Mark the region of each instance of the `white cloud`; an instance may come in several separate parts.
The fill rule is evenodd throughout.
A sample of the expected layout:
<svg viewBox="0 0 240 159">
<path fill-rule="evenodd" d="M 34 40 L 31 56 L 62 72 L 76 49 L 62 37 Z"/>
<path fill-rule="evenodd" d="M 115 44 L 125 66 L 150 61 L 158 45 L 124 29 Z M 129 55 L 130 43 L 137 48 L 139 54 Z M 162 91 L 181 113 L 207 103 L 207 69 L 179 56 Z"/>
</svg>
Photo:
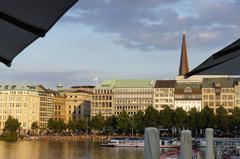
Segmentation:
<svg viewBox="0 0 240 159">
<path fill-rule="evenodd" d="M 82 23 L 86 25 L 94 27 L 95 31 L 102 32 L 108 32 L 117 34 L 118 38 L 113 41 L 128 48 L 136 48 L 140 50 L 171 50 L 179 48 L 179 41 L 183 29 L 186 29 L 188 37 L 191 41 L 191 47 L 204 49 L 211 47 L 211 48 L 218 47 L 226 43 L 226 41 L 233 41 L 240 36 L 240 18 L 238 15 L 240 3 L 233 1 L 222 0 L 217 3 L 213 1 L 190 1 L 172 0 L 168 1 L 166 0 L 162 1 L 156 0 L 108 0 L 107 2 L 103 0 L 97 0 L 94 2 L 87 0 L 81 0 L 75 8 L 74 12 L 78 14 L 78 16 L 71 17 L 68 21 Z M 208 44 L 206 44 L 205 40 L 208 40 Z M 221 28 L 215 25 L 221 25 Z M 229 26 L 233 26 L 230 30 Z M 214 26 L 211 28 L 208 26 Z"/>
</svg>

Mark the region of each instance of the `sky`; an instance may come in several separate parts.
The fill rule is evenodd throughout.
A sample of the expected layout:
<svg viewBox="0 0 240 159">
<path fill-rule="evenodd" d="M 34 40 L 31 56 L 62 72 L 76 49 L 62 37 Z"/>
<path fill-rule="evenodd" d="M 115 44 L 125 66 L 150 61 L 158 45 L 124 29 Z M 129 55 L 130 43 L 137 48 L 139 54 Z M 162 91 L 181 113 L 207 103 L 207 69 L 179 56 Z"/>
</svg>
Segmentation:
<svg viewBox="0 0 240 159">
<path fill-rule="evenodd" d="M 107 79 L 173 79 L 178 72 L 180 58 L 182 33 L 185 29 L 187 38 L 188 58 L 190 70 L 197 66 L 212 54 L 225 47 L 236 40 L 240 38 L 240 18 L 239 13 L 240 1 L 236 0 L 138 0 L 79 0 L 76 5 L 69 10 L 55 25 L 47 34 L 44 38 L 40 38 L 24 50 L 14 59 L 11 67 L 7 67 L 3 64 L 0 64 L 0 82 L 9 83 L 21 83 L 42 84 L 47 87 L 54 88 L 57 84 L 61 84 L 65 87 L 76 85 L 96 85 L 96 76 L 100 82 Z"/>
</svg>

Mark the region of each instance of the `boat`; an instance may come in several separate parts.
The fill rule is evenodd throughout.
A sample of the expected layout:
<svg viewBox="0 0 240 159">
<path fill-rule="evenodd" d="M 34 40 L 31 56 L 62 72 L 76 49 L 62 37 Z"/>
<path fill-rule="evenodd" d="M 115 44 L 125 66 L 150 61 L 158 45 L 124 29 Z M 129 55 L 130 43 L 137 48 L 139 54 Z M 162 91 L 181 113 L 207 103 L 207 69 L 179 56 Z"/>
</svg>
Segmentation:
<svg viewBox="0 0 240 159">
<path fill-rule="evenodd" d="M 178 149 L 173 149 L 175 150 L 171 150 L 160 154 L 160 158 L 163 159 L 179 159 L 181 155 L 180 152 L 180 150 Z M 199 151 L 197 150 L 192 150 L 192 159 L 198 159 L 199 157 Z"/>
<path fill-rule="evenodd" d="M 197 138 L 195 141 L 195 146 L 200 147 L 206 147 L 206 140 L 203 138 Z"/>
<path fill-rule="evenodd" d="M 144 147 L 144 138 L 136 138 L 133 137 L 129 138 L 113 138 L 106 142 L 107 143 L 102 143 L 101 146 L 112 147 Z M 179 148 L 180 146 L 180 142 L 178 140 L 174 139 L 169 139 L 165 138 L 167 139 L 160 139 L 160 148 Z"/>
<path fill-rule="evenodd" d="M 215 147 L 228 148 L 235 148 L 236 146 L 240 146 L 240 138 L 213 138 L 213 144 Z M 195 141 L 195 146 L 200 147 L 206 147 L 206 139 L 204 138 L 197 138 Z"/>
<path fill-rule="evenodd" d="M 112 147 L 144 147 L 144 139 L 142 138 L 113 138 L 111 139 L 105 143 L 101 144 L 101 146 Z"/>
</svg>

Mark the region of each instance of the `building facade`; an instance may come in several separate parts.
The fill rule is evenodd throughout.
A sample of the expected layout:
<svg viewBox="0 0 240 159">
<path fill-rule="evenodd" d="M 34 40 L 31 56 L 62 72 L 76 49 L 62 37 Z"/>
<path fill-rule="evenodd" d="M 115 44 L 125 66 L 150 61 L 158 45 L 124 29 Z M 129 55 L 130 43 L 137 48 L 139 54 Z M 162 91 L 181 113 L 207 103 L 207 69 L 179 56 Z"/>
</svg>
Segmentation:
<svg viewBox="0 0 240 159">
<path fill-rule="evenodd" d="M 113 113 L 113 102 L 112 104 L 113 98 L 113 88 L 115 81 L 116 80 L 106 80 L 96 86 L 94 89 L 93 94 L 91 106 L 91 117 L 94 116 L 95 116 L 100 113 L 105 117 L 108 117 L 112 115 Z"/>
<path fill-rule="evenodd" d="M 70 120 L 76 120 L 79 118 L 83 118 L 89 116 L 90 116 L 90 112 L 91 108 L 90 109 L 91 103 L 93 92 L 82 89 L 81 90 L 77 89 L 70 89 L 64 91 L 64 96 L 66 97 L 65 101 L 66 107 L 66 122 L 68 122 Z M 85 114 L 88 113 L 88 115 L 84 116 L 81 115 Z M 81 112 L 84 111 L 86 112 Z"/>
<path fill-rule="evenodd" d="M 144 111 L 146 110 L 148 106 L 152 106 L 153 104 L 153 90 L 154 84 L 155 84 L 153 80 L 106 80 L 101 83 L 95 87 L 94 92 L 92 104 L 91 116 L 94 116 L 100 113 L 106 118 L 112 115 L 119 115 L 124 109 L 129 115 L 133 115 L 135 114 L 140 110 Z"/>
<path fill-rule="evenodd" d="M 21 123 L 20 128 L 20 132 L 25 134 L 26 133 L 31 130 L 31 124 L 34 122 L 40 122 L 40 99 L 38 91 L 39 91 L 38 87 L 37 86 L 29 85 L 15 85 L 13 84 L 9 85 L 5 84 L 1 84 L 0 87 L 0 132 L 2 132 L 5 126 L 5 122 L 8 118 L 8 116 L 12 116 L 12 117 L 17 119 Z"/>
<path fill-rule="evenodd" d="M 55 91 L 52 91 L 53 97 L 53 103 L 54 107 L 53 105 L 54 110 L 53 117 L 54 120 L 64 120 L 62 121 L 67 122 L 66 111 L 66 105 L 65 100 L 66 102 L 66 97 Z"/>
<path fill-rule="evenodd" d="M 129 115 L 133 115 L 135 114 L 140 110 L 144 112 L 149 106 L 153 106 L 153 89 L 155 82 L 152 80 L 115 80 L 113 91 L 113 114 L 117 115 L 121 113 L 124 109 Z"/>
<path fill-rule="evenodd" d="M 52 118 L 54 118 L 54 94 L 49 90 L 44 87 L 45 86 L 39 85 L 38 88 L 39 86 L 39 90 L 38 94 L 39 92 L 40 102 L 40 120 L 39 125 L 42 130 L 46 129 L 48 124 L 48 120 Z"/>
<path fill-rule="evenodd" d="M 208 106 L 213 109 L 214 109 L 214 112 L 216 112 L 216 109 L 220 107 L 218 106 L 223 106 L 230 114 L 233 109 L 234 109 L 235 105 L 235 93 L 238 93 L 237 92 L 238 87 L 236 88 L 236 92 L 235 91 L 234 84 L 235 86 L 235 80 L 232 78 L 205 78 L 204 80 L 203 78 L 202 93 L 202 99 L 203 107 Z"/>
<path fill-rule="evenodd" d="M 160 110 L 164 109 L 165 106 L 169 106 L 170 108 L 174 109 L 174 97 L 176 81 L 174 80 L 157 80 L 154 87 L 153 104 L 153 106 L 155 109 L 160 111 Z"/>
<path fill-rule="evenodd" d="M 235 107 L 236 107 L 240 108 L 240 81 L 238 80 L 236 80 L 235 83 L 234 87 L 235 93 Z"/>
<path fill-rule="evenodd" d="M 201 83 L 177 83 L 175 89 L 175 109 L 178 108 L 182 108 L 186 111 L 188 111 L 193 108 L 195 108 L 199 111 L 201 111 L 201 102 L 202 104 L 201 95 Z"/>
</svg>

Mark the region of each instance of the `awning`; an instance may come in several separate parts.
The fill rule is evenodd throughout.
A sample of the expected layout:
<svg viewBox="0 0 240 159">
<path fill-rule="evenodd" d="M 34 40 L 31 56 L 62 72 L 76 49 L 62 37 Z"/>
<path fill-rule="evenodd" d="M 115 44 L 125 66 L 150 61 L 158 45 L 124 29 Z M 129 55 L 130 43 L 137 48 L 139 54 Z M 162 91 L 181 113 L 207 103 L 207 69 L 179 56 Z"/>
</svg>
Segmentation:
<svg viewBox="0 0 240 159">
<path fill-rule="evenodd" d="M 186 78 L 191 76 L 194 75 L 240 75 L 240 39 L 233 43 L 216 53 L 211 56 L 201 64 L 191 71 L 185 75 Z"/>
<path fill-rule="evenodd" d="M 69 8 L 75 4 L 79 0 L 5 0 L 0 2 L 0 62 L 2 62 L 8 66 L 10 66 L 13 59 L 16 56 L 24 49 L 39 37 L 44 37 L 46 33 L 57 21 Z"/>
</svg>

